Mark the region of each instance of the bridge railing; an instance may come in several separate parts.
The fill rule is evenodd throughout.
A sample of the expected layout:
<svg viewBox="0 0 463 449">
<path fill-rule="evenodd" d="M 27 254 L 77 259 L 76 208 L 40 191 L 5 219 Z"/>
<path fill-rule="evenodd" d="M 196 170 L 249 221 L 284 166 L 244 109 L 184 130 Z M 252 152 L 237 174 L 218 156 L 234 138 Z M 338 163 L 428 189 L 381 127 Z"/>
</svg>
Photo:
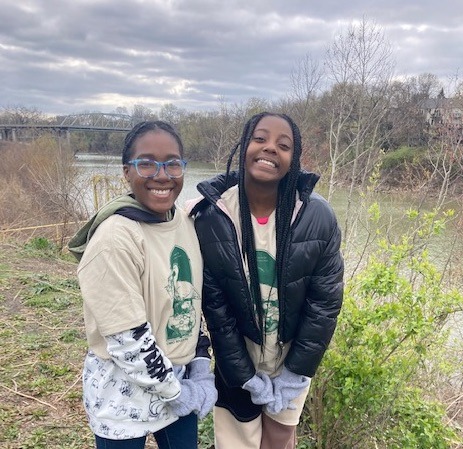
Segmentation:
<svg viewBox="0 0 463 449">
<path fill-rule="evenodd" d="M 79 127 L 92 127 L 100 129 L 102 128 L 109 129 L 131 129 L 133 126 L 133 119 L 130 115 L 122 114 L 100 113 L 88 113 L 84 114 L 79 114 L 66 116 L 59 126 L 68 128 Z"/>
<path fill-rule="evenodd" d="M 66 133 L 74 130 L 97 131 L 120 132 L 127 132 L 132 128 L 135 123 L 132 116 L 125 114 L 99 113 L 86 113 L 84 114 L 76 114 L 67 116 L 62 119 L 60 123 L 32 123 L 0 123 L 0 140 L 7 140 L 11 141 L 20 140 L 19 135 L 26 130 L 31 130 L 37 132 L 49 131 L 57 133 Z"/>
</svg>

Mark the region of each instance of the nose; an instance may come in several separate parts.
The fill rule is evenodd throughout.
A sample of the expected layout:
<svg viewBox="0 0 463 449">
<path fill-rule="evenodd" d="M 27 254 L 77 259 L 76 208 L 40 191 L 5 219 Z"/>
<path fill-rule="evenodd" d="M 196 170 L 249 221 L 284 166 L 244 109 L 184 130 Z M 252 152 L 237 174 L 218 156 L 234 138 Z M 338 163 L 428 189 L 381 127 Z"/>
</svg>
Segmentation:
<svg viewBox="0 0 463 449">
<path fill-rule="evenodd" d="M 166 168 L 163 164 L 163 166 L 161 166 L 157 175 L 154 179 L 169 180 L 170 180 L 170 178 L 167 174 L 166 172 Z"/>
<path fill-rule="evenodd" d="M 269 141 L 266 145 L 263 150 L 270 153 L 276 153 L 276 144 L 274 142 Z"/>
</svg>

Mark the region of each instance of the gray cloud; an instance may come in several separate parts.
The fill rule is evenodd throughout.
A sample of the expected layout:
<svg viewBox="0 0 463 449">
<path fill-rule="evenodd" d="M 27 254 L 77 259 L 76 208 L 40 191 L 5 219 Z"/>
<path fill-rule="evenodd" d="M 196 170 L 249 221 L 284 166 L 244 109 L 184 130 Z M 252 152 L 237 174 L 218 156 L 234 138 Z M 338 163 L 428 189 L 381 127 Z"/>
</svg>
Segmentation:
<svg viewBox="0 0 463 449">
<path fill-rule="evenodd" d="M 220 97 L 233 104 L 255 97 L 277 100 L 288 93 L 290 72 L 307 53 L 321 61 L 327 47 L 338 33 L 343 32 L 352 21 L 367 18 L 383 28 L 393 48 L 397 75 L 413 75 L 430 72 L 444 79 L 454 75 L 461 66 L 463 59 L 463 2 L 444 0 L 437 3 L 426 0 L 371 2 L 366 0 L 309 2 L 305 0 L 267 0 L 218 2 L 213 0 L 129 0 L 122 2 L 111 0 L 76 0 L 72 2 L 60 0 L 0 0 L 0 108 L 15 105 L 35 107 L 46 113 L 61 114 L 95 110 L 109 112 L 120 106 L 130 108 L 135 104 L 142 104 L 155 110 L 165 103 L 172 103 L 179 107 L 196 110 L 215 108 Z"/>
</svg>

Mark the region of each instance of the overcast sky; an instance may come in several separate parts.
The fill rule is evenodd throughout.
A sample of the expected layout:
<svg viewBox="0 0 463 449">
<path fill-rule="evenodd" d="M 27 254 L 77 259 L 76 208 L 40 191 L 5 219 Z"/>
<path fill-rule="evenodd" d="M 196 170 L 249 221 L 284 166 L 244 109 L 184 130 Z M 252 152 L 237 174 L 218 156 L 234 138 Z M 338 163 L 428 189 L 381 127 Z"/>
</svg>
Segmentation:
<svg viewBox="0 0 463 449">
<path fill-rule="evenodd" d="M 322 61 L 327 47 L 354 21 L 365 18 L 383 29 L 392 46 L 396 75 L 435 74 L 445 82 L 457 74 L 462 79 L 463 61 L 463 0 L 233 0 L 0 0 L 0 108 L 23 106 L 37 109 L 48 114 L 68 114 L 84 112 L 114 112 L 117 107 L 126 107 L 130 111 L 134 104 L 140 104 L 157 111 L 165 102 L 190 110 L 216 109 L 220 98 L 231 104 L 246 102 L 252 96 L 276 101 L 288 94 L 290 73 L 308 53 L 313 59 Z"/>
</svg>

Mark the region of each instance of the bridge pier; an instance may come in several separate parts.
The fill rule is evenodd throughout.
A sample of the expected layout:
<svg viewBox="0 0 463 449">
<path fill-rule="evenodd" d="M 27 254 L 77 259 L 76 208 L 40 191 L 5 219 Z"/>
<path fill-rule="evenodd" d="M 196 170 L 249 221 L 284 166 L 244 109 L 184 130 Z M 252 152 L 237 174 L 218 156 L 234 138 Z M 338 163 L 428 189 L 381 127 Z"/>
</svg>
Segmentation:
<svg viewBox="0 0 463 449">
<path fill-rule="evenodd" d="M 67 144 L 69 148 L 71 144 L 70 134 L 70 132 L 69 128 L 65 128 L 63 129 L 58 129 L 57 132 L 58 137 L 60 140 L 64 138 Z"/>
<path fill-rule="evenodd" d="M 16 129 L 14 128 L 4 128 L 2 129 L 1 130 L 1 139 L 7 141 L 13 141 L 13 142 L 17 141 Z"/>
</svg>

